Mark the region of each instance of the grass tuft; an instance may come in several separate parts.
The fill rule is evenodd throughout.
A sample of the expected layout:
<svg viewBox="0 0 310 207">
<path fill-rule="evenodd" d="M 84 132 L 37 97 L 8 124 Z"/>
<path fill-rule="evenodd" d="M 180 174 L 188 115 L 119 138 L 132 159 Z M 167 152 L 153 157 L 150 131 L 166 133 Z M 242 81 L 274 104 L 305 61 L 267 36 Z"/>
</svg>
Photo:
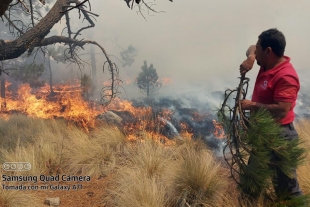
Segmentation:
<svg viewBox="0 0 310 207">
<path fill-rule="evenodd" d="M 118 129 L 113 127 L 103 128 L 93 133 L 93 136 L 91 137 L 87 134 L 81 131 L 75 131 L 71 133 L 69 141 L 71 147 L 68 149 L 68 153 L 66 156 L 68 157 L 67 164 L 67 171 L 73 174 L 79 174 L 93 176 L 97 176 L 106 175 L 112 171 L 116 165 L 117 160 L 117 156 L 121 151 L 125 143 L 125 137 Z"/>
<path fill-rule="evenodd" d="M 224 176 L 220 174 L 220 165 L 216 163 L 212 154 L 207 150 L 187 150 L 182 155 L 183 159 L 179 159 L 179 167 L 174 170 L 174 174 L 170 185 L 171 191 L 173 206 L 202 206 L 215 205 L 218 199 L 220 199 L 225 188 L 225 180 Z"/>
<path fill-rule="evenodd" d="M 25 192 L 22 193 L 19 191 L 5 190 L 1 189 L 0 192 L 0 206 L 3 207 L 22 207 L 20 206 L 27 207 L 37 207 L 42 206 L 42 204 L 39 200 L 39 199 L 30 194 L 24 193 Z"/>
<path fill-rule="evenodd" d="M 297 122 L 296 126 L 296 130 L 298 131 L 300 139 L 302 143 L 301 147 L 302 147 L 308 150 L 306 152 L 307 156 L 303 164 L 298 167 L 297 172 L 298 180 L 300 184 L 302 190 L 304 194 L 306 194 L 310 195 L 310 147 L 310 121 L 309 119 L 305 119 Z"/>
</svg>

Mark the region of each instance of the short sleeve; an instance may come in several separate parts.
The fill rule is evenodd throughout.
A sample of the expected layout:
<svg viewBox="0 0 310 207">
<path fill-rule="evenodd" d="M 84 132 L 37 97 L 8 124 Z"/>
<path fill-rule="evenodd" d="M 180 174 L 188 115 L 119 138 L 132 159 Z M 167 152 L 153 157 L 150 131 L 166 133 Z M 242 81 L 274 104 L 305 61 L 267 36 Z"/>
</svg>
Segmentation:
<svg viewBox="0 0 310 207">
<path fill-rule="evenodd" d="M 284 75 L 280 77 L 275 86 L 274 93 L 274 100 L 276 101 L 287 102 L 291 102 L 291 103 L 296 101 L 298 92 L 300 88 L 298 77 L 296 77 L 292 75 Z"/>
</svg>

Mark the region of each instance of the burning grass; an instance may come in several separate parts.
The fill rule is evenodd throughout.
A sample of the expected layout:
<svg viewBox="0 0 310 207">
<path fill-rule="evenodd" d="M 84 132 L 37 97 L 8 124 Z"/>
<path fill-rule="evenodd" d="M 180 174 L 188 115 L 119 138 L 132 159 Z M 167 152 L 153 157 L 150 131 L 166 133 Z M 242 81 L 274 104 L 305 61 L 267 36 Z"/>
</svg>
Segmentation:
<svg viewBox="0 0 310 207">
<path fill-rule="evenodd" d="M 82 88 L 77 85 L 76 86 L 60 85 L 56 85 L 53 94 L 49 90 L 49 86 L 47 85 L 39 89 L 32 89 L 28 84 L 24 84 L 18 87 L 17 92 L 6 89 L 6 99 L 1 98 L 1 106 L 5 106 L 2 110 L 3 112 L 10 113 L 16 111 L 26 114 L 30 116 L 42 118 L 46 119 L 55 118 L 64 118 L 67 120 L 72 121 L 87 129 L 95 127 L 94 117 L 100 113 L 104 113 L 104 109 L 96 105 L 92 105 L 88 102 L 84 100 L 82 93 Z M 9 82 L 6 86 L 6 88 L 9 88 L 10 84 Z"/>
<path fill-rule="evenodd" d="M 212 116 L 205 111 L 192 108 L 182 108 L 182 104 L 180 100 L 177 101 L 166 99 L 143 102 L 135 102 L 135 104 L 127 100 L 123 100 L 116 98 L 107 106 L 104 107 L 97 102 L 88 100 L 83 94 L 83 89 L 78 84 L 68 85 L 55 85 L 52 93 L 48 85 L 38 88 L 31 88 L 26 84 L 18 86 L 7 82 L 5 89 L 5 97 L 0 98 L 1 108 L 1 115 L 5 120 L 11 114 L 19 113 L 34 117 L 45 119 L 63 119 L 68 122 L 73 123 L 83 128 L 87 132 L 91 131 L 97 128 L 99 123 L 98 119 L 103 118 L 107 122 L 107 112 L 115 114 L 118 119 L 112 120 L 111 122 L 118 120 L 118 124 L 124 125 L 124 130 L 129 134 L 134 134 L 139 130 L 145 130 L 157 135 L 161 134 L 169 138 L 185 134 L 193 136 L 211 136 L 213 127 L 212 120 Z M 222 136 L 220 127 L 221 126 L 215 126 L 214 136 Z M 8 129 L 10 131 L 14 130 L 14 125 L 10 125 L 11 129 L 5 126 L 4 130 Z M 14 135 L 13 142 L 19 135 Z M 28 128 L 29 127 L 25 127 L 25 132 Z M 158 139 L 164 139 L 163 137 Z"/>
</svg>

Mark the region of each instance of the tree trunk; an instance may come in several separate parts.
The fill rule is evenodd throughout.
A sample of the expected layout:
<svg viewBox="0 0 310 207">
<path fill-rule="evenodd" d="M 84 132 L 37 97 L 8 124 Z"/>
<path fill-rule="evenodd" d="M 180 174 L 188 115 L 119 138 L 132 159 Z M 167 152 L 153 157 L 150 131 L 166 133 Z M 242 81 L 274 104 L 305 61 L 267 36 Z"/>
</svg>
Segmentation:
<svg viewBox="0 0 310 207">
<path fill-rule="evenodd" d="M 8 8 L 10 3 L 14 0 L 1 0 L 0 5 L 0 17 L 2 17 L 2 16 Z"/>
<path fill-rule="evenodd" d="M 1 111 L 6 109 L 6 105 L 5 92 L 5 78 L 2 77 L 0 80 L 1 82 L 0 86 L 1 88 Z"/>
<path fill-rule="evenodd" d="M 65 10 L 69 4 L 69 0 L 57 0 L 52 8 L 45 17 L 40 20 L 37 25 L 32 28 L 15 40 L 7 42 L 3 41 L 0 42 L 0 60 L 5 60 L 17 58 L 29 49 L 31 49 L 37 45 L 50 31 L 55 24 L 60 21 L 64 14 L 61 12 Z"/>
<path fill-rule="evenodd" d="M 92 78 L 92 87 L 96 87 L 97 83 L 96 67 L 96 61 L 95 57 L 94 46 L 92 45 L 91 44 L 90 49 L 91 60 L 92 72 L 91 70 Z"/>
<path fill-rule="evenodd" d="M 52 74 L 51 65 L 50 56 L 49 51 L 47 55 L 48 59 L 49 73 L 50 78 L 49 79 L 50 90 L 50 94 L 53 94 L 54 93 L 53 88 Z"/>
<path fill-rule="evenodd" d="M 147 98 L 149 98 L 150 88 L 149 89 L 150 85 L 149 80 L 147 83 Z"/>
</svg>

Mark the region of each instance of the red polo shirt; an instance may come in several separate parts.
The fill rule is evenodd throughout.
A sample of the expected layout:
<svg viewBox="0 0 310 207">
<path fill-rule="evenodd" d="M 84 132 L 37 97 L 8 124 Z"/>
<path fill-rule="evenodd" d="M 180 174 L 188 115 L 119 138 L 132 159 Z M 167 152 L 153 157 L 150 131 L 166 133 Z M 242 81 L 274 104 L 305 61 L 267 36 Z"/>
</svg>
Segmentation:
<svg viewBox="0 0 310 207">
<path fill-rule="evenodd" d="M 297 74 L 295 70 L 290 62 L 290 58 L 286 56 L 283 57 L 287 60 L 275 67 L 265 72 L 262 67 L 261 67 L 257 76 L 252 97 L 252 101 L 261 103 L 266 104 L 273 104 L 277 101 L 278 102 L 291 102 L 292 106 L 284 119 L 280 120 L 281 124 L 288 124 L 294 121 L 295 114 L 293 110 L 296 104 L 297 95 L 300 88 L 299 79 Z"/>
</svg>

